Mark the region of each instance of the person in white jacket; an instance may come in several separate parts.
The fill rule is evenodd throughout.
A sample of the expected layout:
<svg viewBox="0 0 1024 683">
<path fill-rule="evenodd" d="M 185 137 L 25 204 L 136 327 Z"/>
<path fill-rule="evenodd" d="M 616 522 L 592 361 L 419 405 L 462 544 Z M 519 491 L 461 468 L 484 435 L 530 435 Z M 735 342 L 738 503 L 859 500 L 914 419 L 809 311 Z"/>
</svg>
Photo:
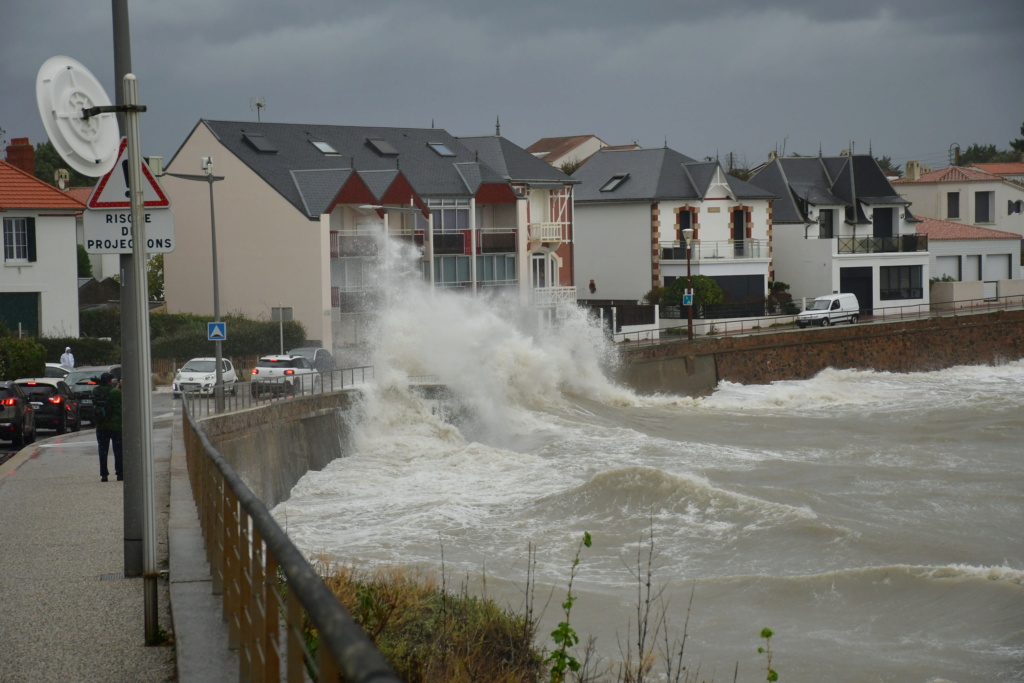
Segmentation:
<svg viewBox="0 0 1024 683">
<path fill-rule="evenodd" d="M 75 364 L 75 360 L 70 347 L 66 347 L 64 354 L 60 357 L 60 364 L 66 368 L 73 369 Z"/>
</svg>

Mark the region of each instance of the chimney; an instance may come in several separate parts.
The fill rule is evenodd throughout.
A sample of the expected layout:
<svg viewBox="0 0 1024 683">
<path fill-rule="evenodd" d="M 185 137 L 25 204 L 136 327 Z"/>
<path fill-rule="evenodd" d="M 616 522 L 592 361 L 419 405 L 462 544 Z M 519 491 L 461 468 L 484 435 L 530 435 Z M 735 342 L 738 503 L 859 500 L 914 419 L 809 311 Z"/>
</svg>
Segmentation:
<svg viewBox="0 0 1024 683">
<path fill-rule="evenodd" d="M 34 149 L 30 143 L 28 138 L 12 138 L 11 142 L 6 149 L 6 158 L 7 162 L 33 176 L 35 175 L 34 168 Z"/>
<path fill-rule="evenodd" d="M 921 173 L 920 161 L 912 160 L 906 162 L 905 169 L 905 174 L 906 180 L 913 181 L 919 180 Z"/>
</svg>

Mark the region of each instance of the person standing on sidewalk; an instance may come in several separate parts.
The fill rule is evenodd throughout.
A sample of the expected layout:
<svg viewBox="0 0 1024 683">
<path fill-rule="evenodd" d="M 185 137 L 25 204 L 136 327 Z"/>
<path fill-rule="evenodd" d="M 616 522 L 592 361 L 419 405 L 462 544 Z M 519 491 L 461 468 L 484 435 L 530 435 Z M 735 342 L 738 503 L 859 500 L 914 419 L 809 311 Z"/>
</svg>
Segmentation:
<svg viewBox="0 0 1024 683">
<path fill-rule="evenodd" d="M 74 369 L 75 364 L 75 360 L 73 355 L 71 351 L 71 347 L 69 345 L 65 350 L 60 359 L 60 365 L 66 368 L 70 369 Z"/>
<path fill-rule="evenodd" d="M 108 481 L 109 472 L 107 464 L 109 447 L 113 443 L 115 474 L 118 481 L 123 481 L 122 432 L 122 418 L 121 414 L 122 390 L 113 384 L 113 374 L 104 372 L 99 379 L 99 384 L 93 392 L 93 404 L 95 415 L 101 482 Z"/>
</svg>

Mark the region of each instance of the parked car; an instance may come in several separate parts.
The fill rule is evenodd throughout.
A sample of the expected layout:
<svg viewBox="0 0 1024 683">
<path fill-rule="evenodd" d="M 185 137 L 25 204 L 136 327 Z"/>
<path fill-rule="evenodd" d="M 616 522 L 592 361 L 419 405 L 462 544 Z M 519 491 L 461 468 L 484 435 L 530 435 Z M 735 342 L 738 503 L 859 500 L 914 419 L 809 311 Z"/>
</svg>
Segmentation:
<svg viewBox="0 0 1024 683">
<path fill-rule="evenodd" d="M 267 355 L 260 358 L 251 372 L 251 381 L 250 390 L 253 397 L 258 397 L 265 394 L 270 396 L 285 395 L 300 395 L 304 393 L 313 393 L 321 389 L 322 381 L 320 375 L 304 356 L 286 355 Z"/>
<path fill-rule="evenodd" d="M 288 351 L 286 355 L 297 356 L 302 356 L 308 360 L 315 370 L 321 373 L 332 372 L 336 367 L 335 360 L 332 355 L 328 350 L 321 347 L 300 347 Z"/>
<path fill-rule="evenodd" d="M 43 376 L 47 378 L 52 378 L 65 379 L 68 374 L 70 373 L 71 369 L 56 363 L 46 363 Z"/>
<path fill-rule="evenodd" d="M 14 381 L 0 381 L 0 438 L 11 441 L 14 446 L 20 448 L 34 441 L 36 436 L 35 430 L 34 411 L 30 401 L 20 386 Z"/>
<path fill-rule="evenodd" d="M 176 371 L 172 387 L 172 393 L 174 397 L 180 397 L 183 393 L 196 392 L 203 394 L 212 394 L 216 380 L 216 359 L 211 357 L 190 359 L 186 364 Z M 227 359 L 222 359 L 222 383 L 225 391 L 234 394 L 236 390 L 237 374 L 231 361 Z"/>
<path fill-rule="evenodd" d="M 848 321 L 851 325 L 857 322 L 860 310 L 859 303 L 855 295 L 851 293 L 838 293 L 818 297 L 814 299 L 806 309 L 798 314 L 796 324 L 802 329 L 811 324 L 816 324 L 824 327 L 841 322 Z"/>
<path fill-rule="evenodd" d="M 121 365 L 105 365 L 101 366 L 90 366 L 78 368 L 71 371 L 64 381 L 70 386 L 79 403 L 79 410 L 81 419 L 95 426 L 93 411 L 92 392 L 98 384 L 100 376 L 107 371 L 117 380 L 121 378 Z"/>
<path fill-rule="evenodd" d="M 34 410 L 34 426 L 55 429 L 60 435 L 69 431 L 77 431 L 82 427 L 78 400 L 66 382 L 57 378 L 45 377 L 41 378 L 27 378 L 16 380 L 28 398 Z"/>
</svg>

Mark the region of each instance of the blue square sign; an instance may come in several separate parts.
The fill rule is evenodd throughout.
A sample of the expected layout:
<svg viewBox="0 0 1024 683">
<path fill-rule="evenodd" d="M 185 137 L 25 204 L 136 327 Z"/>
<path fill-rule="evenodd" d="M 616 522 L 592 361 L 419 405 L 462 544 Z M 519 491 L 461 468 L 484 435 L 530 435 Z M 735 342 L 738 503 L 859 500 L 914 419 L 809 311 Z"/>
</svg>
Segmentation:
<svg viewBox="0 0 1024 683">
<path fill-rule="evenodd" d="M 214 322 L 208 323 L 208 340 L 213 341 L 222 341 L 226 340 L 226 323 L 222 321 L 220 322 Z"/>
<path fill-rule="evenodd" d="M 684 294 L 683 297 L 683 301 L 682 305 L 685 306 L 691 306 L 693 297 L 692 294 Z"/>
</svg>

